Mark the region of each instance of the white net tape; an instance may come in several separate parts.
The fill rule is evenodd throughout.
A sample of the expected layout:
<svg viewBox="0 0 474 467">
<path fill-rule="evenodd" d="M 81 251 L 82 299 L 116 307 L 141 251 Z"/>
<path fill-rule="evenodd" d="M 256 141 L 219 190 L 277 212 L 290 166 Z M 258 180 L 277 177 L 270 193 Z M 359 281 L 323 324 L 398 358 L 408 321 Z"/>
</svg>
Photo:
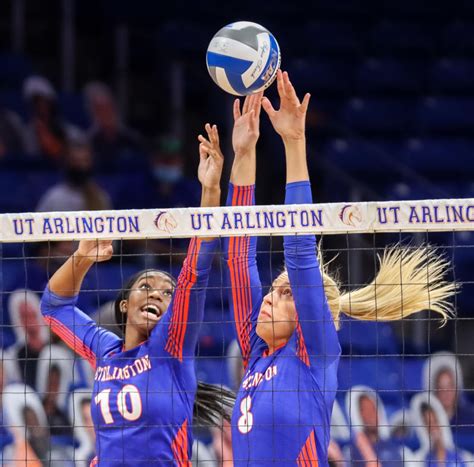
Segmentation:
<svg viewBox="0 0 474 467">
<path fill-rule="evenodd" d="M 29 242 L 51 240 L 74 240 L 100 237 L 104 239 L 120 239 L 257 235 L 279 235 L 303 233 L 328 234 L 349 233 L 444 231 L 472 230 L 474 225 L 474 199 L 444 199 L 391 202 L 332 203 L 325 204 L 258 206 L 207 208 L 191 208 L 113 211 L 0 214 L 0 242 Z"/>
</svg>

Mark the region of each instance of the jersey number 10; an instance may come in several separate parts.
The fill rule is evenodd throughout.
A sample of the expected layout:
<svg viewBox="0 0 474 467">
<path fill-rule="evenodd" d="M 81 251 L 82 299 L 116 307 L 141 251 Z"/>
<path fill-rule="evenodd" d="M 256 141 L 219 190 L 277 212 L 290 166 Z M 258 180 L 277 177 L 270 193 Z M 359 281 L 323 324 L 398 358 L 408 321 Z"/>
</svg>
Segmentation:
<svg viewBox="0 0 474 467">
<path fill-rule="evenodd" d="M 130 384 L 126 384 L 117 395 L 117 407 L 119 412 L 125 420 L 134 421 L 140 417 L 142 413 L 142 403 L 140 394 L 138 388 Z M 111 389 L 105 389 L 95 396 L 95 402 L 99 405 L 104 421 L 108 424 L 114 423 L 114 420 L 110 410 L 110 395 Z M 127 404 L 127 396 L 129 400 L 131 409 Z"/>
</svg>

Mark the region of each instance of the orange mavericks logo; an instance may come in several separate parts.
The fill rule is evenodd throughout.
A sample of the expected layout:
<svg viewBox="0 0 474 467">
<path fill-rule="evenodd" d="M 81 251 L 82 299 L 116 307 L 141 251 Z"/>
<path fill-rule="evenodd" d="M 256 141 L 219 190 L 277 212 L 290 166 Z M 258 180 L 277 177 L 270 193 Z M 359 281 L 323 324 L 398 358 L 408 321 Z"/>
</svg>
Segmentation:
<svg viewBox="0 0 474 467">
<path fill-rule="evenodd" d="M 349 226 L 356 227 L 360 225 L 363 219 L 363 217 L 359 207 L 358 206 L 349 204 L 343 207 L 339 213 L 339 217 L 344 224 Z"/>
<path fill-rule="evenodd" d="M 157 229 L 165 232 L 170 233 L 176 228 L 178 224 L 176 220 L 172 215 L 172 214 L 166 211 L 162 211 L 155 217 L 154 223 Z"/>
</svg>

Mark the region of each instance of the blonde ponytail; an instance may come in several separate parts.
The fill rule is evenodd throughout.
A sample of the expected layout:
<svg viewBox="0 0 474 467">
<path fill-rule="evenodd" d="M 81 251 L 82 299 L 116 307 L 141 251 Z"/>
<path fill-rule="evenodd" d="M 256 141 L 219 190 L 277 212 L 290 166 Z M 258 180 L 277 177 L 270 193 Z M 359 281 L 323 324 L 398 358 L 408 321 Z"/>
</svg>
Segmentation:
<svg viewBox="0 0 474 467">
<path fill-rule="evenodd" d="M 374 280 L 366 286 L 352 291 L 341 294 L 337 283 L 324 271 L 323 275 L 324 285 L 329 306 L 335 322 L 336 328 L 339 329 L 339 321 L 341 312 L 353 318 L 372 321 L 389 321 L 401 319 L 423 310 L 431 310 L 441 315 L 444 325 L 448 318 L 454 315 L 453 304 L 448 300 L 457 292 L 457 284 L 447 281 L 444 277 L 450 265 L 448 261 L 429 245 L 423 245 L 415 248 L 398 245 L 385 248 L 382 258 L 378 254 L 379 270 Z"/>
</svg>

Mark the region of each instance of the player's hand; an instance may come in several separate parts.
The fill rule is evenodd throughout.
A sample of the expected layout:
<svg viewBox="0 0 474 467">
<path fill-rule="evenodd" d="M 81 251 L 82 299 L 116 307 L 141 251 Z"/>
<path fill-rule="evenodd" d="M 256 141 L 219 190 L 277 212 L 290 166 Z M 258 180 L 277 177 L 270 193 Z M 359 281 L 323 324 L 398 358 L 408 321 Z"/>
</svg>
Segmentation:
<svg viewBox="0 0 474 467">
<path fill-rule="evenodd" d="M 259 129 L 261 105 L 263 92 L 250 95 L 245 98 L 242 110 L 240 107 L 240 100 L 236 99 L 233 106 L 234 126 L 232 136 L 232 143 L 234 152 L 237 157 L 248 154 L 255 149 L 259 136 Z"/>
<path fill-rule="evenodd" d="M 280 107 L 278 111 L 274 109 L 268 98 L 264 97 L 262 100 L 262 106 L 268 115 L 275 130 L 284 140 L 297 140 L 305 138 L 305 126 L 306 114 L 310 98 L 310 94 L 306 93 L 301 103 L 298 98 L 294 88 L 289 79 L 288 73 L 278 70 L 277 75 L 277 87 L 280 99 Z"/>
<path fill-rule="evenodd" d="M 224 158 L 220 147 L 218 130 L 216 125 L 211 126 L 208 122 L 205 126 L 208 138 L 201 135 L 197 136 L 200 142 L 199 149 L 200 161 L 198 169 L 198 178 L 203 188 L 214 189 L 219 188 L 223 168 Z"/>
<path fill-rule="evenodd" d="M 81 240 L 77 249 L 74 255 L 77 258 L 82 258 L 92 263 L 95 262 L 101 262 L 109 260 L 113 256 L 113 251 L 112 240 Z"/>
</svg>

